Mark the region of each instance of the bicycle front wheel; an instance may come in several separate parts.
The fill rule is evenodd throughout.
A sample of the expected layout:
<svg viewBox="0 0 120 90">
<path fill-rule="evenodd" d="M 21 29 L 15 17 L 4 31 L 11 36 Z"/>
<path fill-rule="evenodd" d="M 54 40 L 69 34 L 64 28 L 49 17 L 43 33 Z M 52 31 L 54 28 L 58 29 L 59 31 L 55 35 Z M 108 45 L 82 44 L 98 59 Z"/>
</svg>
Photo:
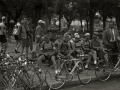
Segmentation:
<svg viewBox="0 0 120 90">
<path fill-rule="evenodd" d="M 101 62 L 100 61 L 97 65 L 97 68 L 95 70 L 95 74 L 98 80 L 103 81 L 105 81 L 109 79 L 111 74 L 110 68 L 110 64 L 104 61 Z"/>
<path fill-rule="evenodd" d="M 5 80 L 1 77 L 0 78 L 0 90 L 5 90 L 9 89 L 10 90 L 9 86 L 8 85 Z"/>
<path fill-rule="evenodd" d="M 59 89 L 60 88 L 65 84 L 66 80 L 66 71 L 64 67 L 60 68 L 61 67 L 57 66 L 58 69 L 58 73 L 55 73 L 55 71 L 54 66 L 52 66 L 47 69 L 45 77 L 46 77 L 46 82 L 50 89 Z"/>
<path fill-rule="evenodd" d="M 79 81 L 83 84 L 88 84 L 91 80 L 93 72 L 90 64 L 88 64 L 88 68 L 86 70 L 85 65 L 86 64 L 84 64 L 80 62 L 78 65 L 79 65 L 78 70 L 78 77 Z"/>
</svg>

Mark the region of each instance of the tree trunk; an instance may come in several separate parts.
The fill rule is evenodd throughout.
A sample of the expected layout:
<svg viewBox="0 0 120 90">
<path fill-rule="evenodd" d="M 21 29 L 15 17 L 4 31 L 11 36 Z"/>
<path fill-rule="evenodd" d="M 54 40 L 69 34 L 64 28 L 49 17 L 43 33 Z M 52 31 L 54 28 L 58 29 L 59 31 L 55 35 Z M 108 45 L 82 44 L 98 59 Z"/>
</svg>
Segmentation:
<svg viewBox="0 0 120 90">
<path fill-rule="evenodd" d="M 103 30 L 105 30 L 106 26 L 106 19 L 107 17 L 103 11 Z"/>
<path fill-rule="evenodd" d="M 67 21 L 67 28 L 69 29 L 72 21 L 68 20 Z"/>
<path fill-rule="evenodd" d="M 35 8 L 35 28 L 37 25 L 37 12 L 38 14 L 37 9 L 37 5 Z"/>
<path fill-rule="evenodd" d="M 87 32 L 89 29 L 89 20 L 86 20 L 87 26 Z"/>
<path fill-rule="evenodd" d="M 81 29 L 84 33 L 83 28 L 82 19 L 80 19 L 81 25 Z"/>
<path fill-rule="evenodd" d="M 92 0 L 90 0 L 90 14 L 89 12 L 90 16 L 90 32 L 91 38 L 92 38 L 94 30 L 94 18 L 95 12 L 93 10 L 92 4 Z"/>
<path fill-rule="evenodd" d="M 90 31 L 91 39 L 94 31 L 94 13 L 91 9 L 90 12 Z"/>
<path fill-rule="evenodd" d="M 117 12 L 116 19 L 117 28 L 120 32 L 120 8 L 119 6 L 117 11 L 119 12 Z"/>
<path fill-rule="evenodd" d="M 59 31 L 61 31 L 61 20 L 62 16 L 60 12 L 59 19 Z"/>
</svg>

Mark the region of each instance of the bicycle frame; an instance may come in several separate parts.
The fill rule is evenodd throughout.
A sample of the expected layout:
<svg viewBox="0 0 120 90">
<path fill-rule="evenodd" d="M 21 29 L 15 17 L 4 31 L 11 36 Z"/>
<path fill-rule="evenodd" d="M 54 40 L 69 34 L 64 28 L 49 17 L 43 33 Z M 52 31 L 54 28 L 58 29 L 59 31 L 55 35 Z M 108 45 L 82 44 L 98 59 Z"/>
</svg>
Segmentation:
<svg viewBox="0 0 120 90">
<path fill-rule="evenodd" d="M 109 54 L 111 53 L 109 51 L 108 54 L 108 62 L 110 62 L 110 66 L 112 67 L 114 73 L 116 71 L 120 68 L 119 63 L 120 65 L 120 58 L 115 65 L 116 66 L 113 65 L 111 56 L 115 55 L 119 55 L 120 53 Z"/>
<path fill-rule="evenodd" d="M 73 73 L 78 66 L 78 65 L 80 62 L 82 66 L 82 61 L 81 63 L 80 59 L 76 59 L 66 60 L 62 59 L 63 61 L 61 65 L 60 66 L 60 72 L 63 67 L 65 64 L 65 68 L 67 72 L 69 75 L 73 75 Z M 75 64 L 71 71 L 72 72 L 68 72 L 68 70 L 66 64 L 68 62 L 72 62 L 73 60 Z"/>
</svg>

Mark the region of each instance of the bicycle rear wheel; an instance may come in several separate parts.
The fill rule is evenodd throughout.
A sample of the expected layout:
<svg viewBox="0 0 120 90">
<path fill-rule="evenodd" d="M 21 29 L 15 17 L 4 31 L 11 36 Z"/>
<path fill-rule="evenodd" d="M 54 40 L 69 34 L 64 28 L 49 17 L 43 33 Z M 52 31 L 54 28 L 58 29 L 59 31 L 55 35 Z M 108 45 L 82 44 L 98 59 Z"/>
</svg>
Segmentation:
<svg viewBox="0 0 120 90">
<path fill-rule="evenodd" d="M 54 66 L 52 66 L 47 69 L 45 77 L 46 77 L 46 82 L 50 89 L 59 89 L 60 88 L 65 84 L 66 80 L 66 71 L 64 67 L 60 68 L 61 67 L 57 66 L 58 69 L 58 73 L 55 73 L 55 71 Z"/>
<path fill-rule="evenodd" d="M 93 73 L 92 68 L 90 64 L 88 64 L 88 68 L 86 70 L 85 65 L 85 64 L 80 62 L 78 65 L 79 65 L 78 70 L 78 77 L 79 81 L 83 84 L 87 84 L 91 81 L 92 75 Z"/>
<path fill-rule="evenodd" d="M 95 74 L 98 80 L 103 81 L 105 81 L 109 79 L 111 75 L 110 64 L 108 62 L 104 61 L 101 62 L 100 61 L 97 65 L 97 68 L 95 70 Z"/>
</svg>

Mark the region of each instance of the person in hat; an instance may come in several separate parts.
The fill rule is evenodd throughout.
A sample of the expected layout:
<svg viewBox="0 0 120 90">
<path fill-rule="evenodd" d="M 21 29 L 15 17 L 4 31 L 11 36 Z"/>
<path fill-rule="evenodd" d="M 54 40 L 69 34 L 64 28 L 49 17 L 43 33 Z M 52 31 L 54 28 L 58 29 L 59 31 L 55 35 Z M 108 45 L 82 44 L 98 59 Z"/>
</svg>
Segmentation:
<svg viewBox="0 0 120 90">
<path fill-rule="evenodd" d="M 38 22 L 38 26 L 36 27 L 35 36 L 37 46 L 36 44 L 36 51 L 38 49 L 39 45 L 40 42 L 41 44 L 41 39 L 44 35 L 44 31 L 43 26 L 45 23 L 43 20 L 39 20 Z"/>
<path fill-rule="evenodd" d="M 85 55 L 91 56 L 88 54 L 90 54 L 92 49 L 91 48 L 91 42 L 90 37 L 90 33 L 85 33 L 85 37 L 81 42 L 82 51 L 84 52 L 84 56 Z M 89 61 L 89 58 L 87 58 L 87 61 Z M 87 68 L 88 68 L 87 64 L 86 67 Z"/>
<path fill-rule="evenodd" d="M 80 36 L 78 33 L 75 33 L 74 36 L 75 37 L 73 41 L 74 41 L 74 46 L 72 47 L 74 47 L 73 51 L 75 51 L 71 54 L 74 58 L 78 58 L 79 53 L 80 55 L 81 50 L 81 46 L 82 44 Z"/>
<path fill-rule="evenodd" d="M 103 34 L 103 39 L 102 37 L 103 41 L 104 48 L 111 49 L 112 51 L 112 53 L 118 53 L 119 52 L 118 49 L 118 43 L 116 43 L 120 40 L 120 36 L 118 30 L 115 28 L 116 24 L 115 26 L 116 21 L 114 17 L 110 18 L 108 18 L 107 21 L 109 25 L 109 28 L 104 31 Z M 114 66 L 117 62 L 117 55 L 113 55 L 115 56 L 112 56 L 112 61 Z"/>
<path fill-rule="evenodd" d="M 58 46 L 58 56 L 68 59 L 68 58 L 72 59 L 73 57 L 72 58 L 71 54 L 73 51 L 71 48 L 69 40 L 70 40 L 69 37 L 70 39 L 69 35 L 66 34 L 65 33 L 61 42 Z M 68 70 L 71 71 L 71 62 L 69 62 Z"/>
<path fill-rule="evenodd" d="M 55 60 L 56 58 L 56 56 L 54 54 L 56 49 L 52 41 L 50 41 L 49 35 L 45 35 L 44 38 L 44 40 L 41 45 L 40 52 L 39 53 L 37 63 L 38 61 L 38 66 L 40 69 L 41 72 L 42 65 L 42 61 L 48 60 L 49 65 L 51 65 L 51 61 L 53 63 L 55 70 L 55 72 L 57 72 L 57 68 L 56 65 L 57 65 Z"/>
<path fill-rule="evenodd" d="M 84 67 L 88 68 L 88 67 L 89 62 L 90 64 L 92 57 L 95 65 L 96 65 L 98 61 L 97 58 L 98 56 L 100 59 L 104 59 L 103 58 L 99 56 L 99 51 L 101 54 L 102 50 L 101 44 L 98 40 L 99 35 L 98 32 L 94 32 L 93 35 L 91 42 L 90 40 L 91 46 L 90 45 L 91 49 L 92 50 L 88 53 L 88 57 L 89 57 L 87 60 L 86 66 Z"/>
<path fill-rule="evenodd" d="M 6 32 L 6 27 L 5 22 L 6 24 L 6 17 L 4 15 L 2 18 L 2 22 L 0 24 L 0 38 L 1 48 L 5 51 L 2 53 L 5 53 L 7 48 L 7 43 L 6 34 L 7 30 Z"/>
<path fill-rule="evenodd" d="M 54 31 L 58 30 L 58 28 L 56 24 L 56 19 L 54 19 L 56 18 L 52 19 L 52 23 L 51 24 L 48 28 L 49 31 Z"/>
</svg>

